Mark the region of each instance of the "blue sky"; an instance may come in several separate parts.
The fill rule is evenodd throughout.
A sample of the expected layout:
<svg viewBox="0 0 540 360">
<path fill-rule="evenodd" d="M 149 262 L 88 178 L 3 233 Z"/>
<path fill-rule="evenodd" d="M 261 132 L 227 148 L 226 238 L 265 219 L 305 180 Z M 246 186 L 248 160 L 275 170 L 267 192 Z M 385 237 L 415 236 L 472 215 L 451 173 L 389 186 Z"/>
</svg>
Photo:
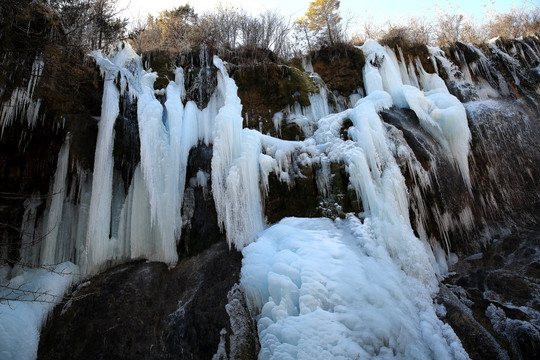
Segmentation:
<svg viewBox="0 0 540 360">
<path fill-rule="evenodd" d="M 491 8 L 504 13 L 514 6 L 522 4 L 524 0 L 445 0 L 441 1 L 425 0 L 341 0 L 341 8 L 342 16 L 353 15 L 360 22 L 362 18 L 371 17 L 381 23 L 389 19 L 394 23 L 400 19 L 413 15 L 419 15 L 427 17 L 435 17 L 437 13 L 437 6 L 448 12 L 457 11 L 473 16 L 478 22 L 482 22 L 487 8 Z M 306 12 L 310 2 L 309 0 L 237 0 L 233 1 L 197 0 L 184 1 L 180 0 L 118 0 L 124 7 L 128 2 L 130 5 L 123 15 L 134 19 L 138 18 L 145 19 L 147 13 L 158 14 L 161 10 L 168 9 L 184 4 L 188 2 L 194 7 L 197 13 L 202 13 L 216 7 L 220 2 L 240 6 L 250 13 L 255 14 L 269 10 L 277 10 L 283 15 L 294 19 Z M 529 6 L 538 5 L 540 0 L 525 0 Z"/>
</svg>

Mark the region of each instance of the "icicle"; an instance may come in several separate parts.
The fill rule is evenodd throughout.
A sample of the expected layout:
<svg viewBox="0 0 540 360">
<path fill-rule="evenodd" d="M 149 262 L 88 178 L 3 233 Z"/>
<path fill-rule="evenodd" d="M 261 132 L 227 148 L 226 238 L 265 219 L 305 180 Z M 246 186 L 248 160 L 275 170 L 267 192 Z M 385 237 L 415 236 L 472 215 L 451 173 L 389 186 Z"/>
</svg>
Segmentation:
<svg viewBox="0 0 540 360">
<path fill-rule="evenodd" d="M 107 244 L 109 240 L 109 226 L 111 214 L 112 185 L 113 160 L 112 155 L 114 136 L 114 124 L 119 113 L 119 93 L 112 78 L 113 74 L 106 73 L 102 104 L 102 109 L 97 140 L 93 176 L 92 191 L 92 195 L 90 203 L 87 238 L 86 243 L 87 260 L 88 272 L 91 272 L 104 262 L 107 258 Z"/>
<path fill-rule="evenodd" d="M 330 113 L 330 109 L 328 105 L 328 92 L 329 92 L 321 78 L 317 74 L 313 73 L 310 76 L 319 89 L 319 93 L 308 94 L 309 99 L 311 105 L 304 110 L 304 114 L 313 121 L 315 121 L 329 114 Z"/>
<path fill-rule="evenodd" d="M 179 95 L 181 100 L 185 100 L 186 95 L 186 91 L 184 81 L 184 72 L 182 67 L 178 67 L 175 71 L 175 83 L 178 87 L 179 91 Z"/>
<path fill-rule="evenodd" d="M 190 179 L 190 186 L 193 187 L 197 187 L 195 186 L 202 188 L 204 198 L 207 198 L 208 194 L 208 180 L 210 179 L 210 175 L 204 171 L 203 170 L 199 170 L 196 175 L 196 176 Z"/>
<path fill-rule="evenodd" d="M 43 242 L 41 248 L 41 254 L 40 259 L 42 265 L 54 265 L 67 259 L 60 259 L 57 253 L 57 248 L 59 245 L 59 229 L 62 216 L 63 207 L 67 189 L 67 185 L 66 180 L 68 167 L 70 138 L 68 133 L 60 151 L 58 156 L 57 167 L 55 174 L 51 196 L 51 201 L 48 210 Z"/>
<path fill-rule="evenodd" d="M 40 80 L 44 65 L 42 55 L 38 55 L 34 60 L 29 78 L 26 87 L 19 87 L 14 89 L 9 100 L 5 101 L 1 106 L 0 119 L 0 125 L 2 129 L 0 135 L 0 139 L 2 136 L 5 128 L 12 125 L 13 121 L 19 116 L 22 121 L 26 120 L 27 126 L 30 130 L 34 127 L 37 121 L 41 104 L 41 99 L 33 99 L 35 89 Z"/>
<path fill-rule="evenodd" d="M 468 164 L 469 144 L 471 136 L 467 121 L 465 109 L 458 99 L 449 93 L 443 80 L 437 74 L 427 74 L 420 65 L 419 69 L 420 74 L 419 79 L 424 92 L 415 87 L 402 84 L 401 77 L 392 59 L 384 48 L 372 41 L 368 41 L 361 47 L 366 56 L 366 65 L 364 69 L 364 81 L 369 94 L 380 90 L 381 83 L 384 90 L 390 94 L 395 105 L 413 110 L 419 118 L 421 126 L 436 139 L 456 165 L 462 175 L 463 179 L 469 190 L 471 189 Z M 373 65 L 377 64 L 378 68 Z"/>
<path fill-rule="evenodd" d="M 272 118 L 272 121 L 274 125 L 274 129 L 277 136 L 280 136 L 281 134 L 281 129 L 283 118 L 283 114 L 282 112 L 278 112 L 274 114 Z"/>
<path fill-rule="evenodd" d="M 167 98 L 165 105 L 167 112 L 167 120 L 169 128 L 171 159 L 169 166 L 171 175 L 170 186 L 166 191 L 173 198 L 170 211 L 172 210 L 175 214 L 174 222 L 175 226 L 174 230 L 177 238 L 179 235 L 179 230 L 181 227 L 181 211 L 187 161 L 182 143 L 184 109 L 181 101 L 185 94 L 185 90 L 183 82 L 183 71 L 179 67 L 176 72 L 176 78 L 175 83 L 169 83 L 166 89 Z"/>
<path fill-rule="evenodd" d="M 241 145 L 242 119 L 241 114 L 242 106 L 237 95 L 237 88 L 233 80 L 229 78 L 226 70 L 220 58 L 214 57 L 214 63 L 218 70 L 218 85 L 217 89 L 223 96 L 225 100 L 225 104 L 219 111 L 216 117 L 215 122 L 216 127 L 214 141 L 212 163 L 212 188 L 220 227 L 225 228 L 229 244 L 234 243 L 238 248 L 242 248 L 246 244 L 251 241 L 254 234 L 248 234 L 242 233 L 242 229 L 234 227 L 228 220 L 233 217 L 229 212 L 234 210 L 226 207 L 231 202 L 237 202 L 229 196 L 230 187 L 236 181 L 241 181 L 240 176 L 235 169 L 230 175 L 230 169 L 234 159 L 240 156 L 241 152 Z M 261 224 L 256 213 L 257 218 L 256 221 L 259 227 Z M 238 221 L 242 221 L 242 219 L 236 219 L 234 223 L 236 226 Z M 249 226 L 245 223 L 244 230 Z M 240 237 L 238 240 L 235 235 Z M 249 221 L 247 218 L 243 221 Z"/>
<path fill-rule="evenodd" d="M 23 214 L 21 230 L 22 234 L 20 251 L 21 261 L 22 264 L 39 264 L 40 246 L 42 243 L 35 238 L 36 234 L 37 216 L 37 209 L 42 203 L 39 192 L 34 192 L 29 199 L 25 200 L 24 205 L 25 210 Z M 40 234 L 36 235 L 40 237 Z"/>
<path fill-rule="evenodd" d="M 160 102 L 154 97 L 153 86 L 157 73 L 146 73 L 142 75 L 141 82 L 142 91 L 139 95 L 137 116 L 139 125 L 139 134 L 141 142 L 141 168 L 146 186 L 148 191 L 150 204 L 151 224 L 159 229 L 159 237 L 156 242 L 156 251 L 157 257 L 151 257 L 151 259 L 165 262 L 172 266 L 176 264 L 178 258 L 176 250 L 176 239 L 175 234 L 178 230 L 179 209 L 178 205 L 180 201 L 178 193 L 179 179 L 180 153 L 172 154 L 171 144 L 175 151 L 180 151 L 179 135 L 180 129 L 180 104 L 179 91 L 173 91 L 173 84 L 169 89 L 175 96 L 170 97 L 169 107 L 173 112 L 173 117 L 170 124 L 172 128 L 171 134 L 177 138 L 170 139 L 162 120 L 163 116 L 163 108 Z"/>
<path fill-rule="evenodd" d="M 140 69 L 140 59 L 126 43 L 123 48 L 111 58 L 105 58 L 98 52 L 92 53 L 104 76 L 104 88 L 102 102 L 102 108 L 97 139 L 90 204 L 89 209 L 88 228 L 85 247 L 85 267 L 84 272 L 89 274 L 95 272 L 108 259 L 109 238 L 111 215 L 112 188 L 113 174 L 113 159 L 112 154 L 114 138 L 114 125 L 119 113 L 119 106 L 120 94 L 115 83 L 116 78 L 120 73 L 120 88 L 124 91 L 127 85 L 126 77 L 130 79 L 130 92 L 134 94 L 138 87 L 138 81 L 131 72 L 123 67 L 129 63 L 135 62 Z"/>
</svg>

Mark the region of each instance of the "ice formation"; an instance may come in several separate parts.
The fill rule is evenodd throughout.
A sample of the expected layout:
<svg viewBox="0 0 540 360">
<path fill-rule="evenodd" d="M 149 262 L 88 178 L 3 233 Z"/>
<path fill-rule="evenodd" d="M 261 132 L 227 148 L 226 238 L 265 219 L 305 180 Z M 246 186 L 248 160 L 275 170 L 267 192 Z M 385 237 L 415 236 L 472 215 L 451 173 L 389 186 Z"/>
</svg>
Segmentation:
<svg viewBox="0 0 540 360">
<path fill-rule="evenodd" d="M 208 108 L 200 111 L 193 102 L 187 102 L 185 109 L 182 101 L 185 97 L 183 68 L 176 68 L 174 82 L 170 82 L 164 92 L 166 99 L 164 106 L 156 98 L 154 88 L 156 74 L 143 69 L 140 58 L 127 44 L 112 57 L 106 58 L 99 54 L 94 55 L 98 64 L 110 79 L 106 81 L 94 172 L 85 253 L 88 259 L 85 268 L 85 274 L 94 272 L 109 261 L 143 257 L 155 261 L 162 261 L 174 267 L 178 259 L 176 248 L 182 223 L 181 216 L 182 199 L 185 186 L 185 171 L 190 149 L 200 140 L 211 141 L 212 137 L 209 133 L 216 100 L 212 100 Z M 132 99 L 137 102 L 137 117 L 141 147 L 141 161 L 137 168 L 125 199 L 121 197 L 119 206 L 114 206 L 112 183 L 112 144 L 114 137 L 113 127 L 118 113 L 119 92 L 113 80 L 120 77 L 120 91 L 128 92 Z M 116 232 L 98 224 L 107 223 L 106 218 L 118 218 Z M 117 213 L 111 214 L 111 202 Z M 101 207 L 108 210 L 100 211 Z"/>
<path fill-rule="evenodd" d="M 423 91 L 416 87 L 409 85 L 404 85 L 402 79 L 408 73 L 405 69 L 400 73 L 398 63 L 394 54 L 390 49 L 384 47 L 373 41 L 368 41 L 361 47 L 366 57 L 366 65 L 364 69 L 364 82 L 367 94 L 383 90 L 391 95 L 394 105 L 403 108 L 409 108 L 415 112 L 420 121 L 420 125 L 440 143 L 454 161 L 469 189 L 471 188 L 468 164 L 469 146 L 471 136 L 464 107 L 457 98 L 449 93 L 443 80 L 437 74 L 428 74 L 419 66 L 419 82 L 422 87 Z M 411 72 L 410 77 L 416 77 L 415 73 Z"/>
<path fill-rule="evenodd" d="M 222 61 L 218 57 L 214 57 L 214 63 L 218 70 L 218 85 L 216 90 L 224 99 L 224 105 L 220 108 L 215 120 L 215 127 L 212 163 L 212 189 L 220 226 L 226 231 L 229 244 L 241 249 L 255 239 L 256 234 L 264 228 L 265 222 L 263 215 L 260 182 L 266 183 L 266 179 L 270 172 L 275 171 L 282 181 L 289 181 L 287 168 L 291 155 L 302 144 L 298 142 L 289 142 L 263 135 L 257 131 L 249 129 L 242 129 L 242 107 L 235 82 L 229 76 Z"/>
<path fill-rule="evenodd" d="M 37 357 L 40 329 L 47 319 L 49 313 L 62 299 L 65 293 L 78 278 L 79 268 L 72 263 L 66 262 L 47 268 L 24 269 L 17 267 L 11 270 L 15 275 L 5 284 L 0 287 L 0 338 L 0 359 L 32 360 Z"/>
<path fill-rule="evenodd" d="M 460 172 L 467 187 L 471 189 L 468 164 L 470 133 L 464 106 L 450 93 L 439 75 L 426 73 L 419 61 L 407 65 L 402 54 L 368 40 L 362 48 L 367 60 L 363 72 L 366 96 L 360 91 L 350 98 L 351 109 L 332 108 L 327 98 L 332 95 L 315 73 L 310 75 L 320 92 L 309 94 L 310 106 L 294 105 L 272 117 L 277 134 L 283 121 L 298 123 L 307 138 L 303 141 L 285 141 L 243 127 L 242 106 L 236 86 L 219 57 L 212 58 L 217 71 L 217 87 L 206 108 L 200 110 L 193 101 L 186 101 L 183 68 L 176 68 L 175 79 L 157 94 L 153 87 L 157 74 L 143 68 L 140 57 L 125 43 L 111 56 L 93 53 L 105 80 L 93 174 L 78 171 L 68 193 L 69 138 L 60 151 L 46 218 L 41 222 L 31 221 L 40 202 L 38 195 L 25 205 L 25 230 L 46 239 L 39 246 L 31 245 L 22 252 L 23 258 L 50 266 L 70 259 L 79 265 L 84 278 L 118 262 L 141 258 L 175 265 L 178 258 L 176 248 L 182 224 L 181 208 L 186 184 L 186 170 L 190 149 L 200 143 L 214 145 L 210 174 L 199 170 L 188 185 L 202 187 L 205 196 L 212 192 L 220 225 L 226 233 L 229 245 L 243 250 L 242 285 L 258 321 L 261 346 L 260 358 L 300 359 L 357 358 L 468 358 L 454 332 L 436 317 L 432 297 L 437 290 L 437 276 L 448 270 L 449 255 L 437 241 L 427 244 L 423 191 L 431 187 L 431 176 L 420 166 L 398 130 L 382 122 L 379 113 L 394 106 L 414 110 L 422 128 L 434 138 Z M 358 214 L 348 214 L 345 220 L 287 218 L 268 229 L 262 209 L 271 174 L 290 186 L 299 174 L 296 164 L 320 166 L 316 181 L 319 190 L 325 197 L 331 189 L 330 163 L 343 163 L 363 211 Z M 116 180 L 113 158 L 114 129 L 122 96 L 136 103 L 141 154 L 127 191 Z M 435 209 L 442 237 L 456 223 L 472 225 L 473 211 L 465 207 L 456 219 Z M 458 71 L 435 49 L 431 49 L 434 65 L 443 67 L 450 80 L 458 81 Z M 416 182 L 408 191 L 397 160 L 406 163 Z M 39 306 L 39 316 L 29 320 L 37 330 L 46 310 Z M 61 294 L 70 282 L 61 280 L 53 292 Z M 415 214 L 416 238 L 409 221 L 409 209 Z M 25 316 L 29 311 L 19 307 L 8 316 Z M 38 270 L 26 274 L 49 284 Z M 460 68 L 467 80 L 474 81 L 470 69 Z M 342 127 L 348 119 L 352 124 L 342 136 Z M 206 54 L 200 54 L 203 68 L 208 67 Z M 33 244 L 33 236 L 26 236 L 22 243 Z M 12 325 L 4 320 L 0 324 L 0 331 Z M 31 94 L 34 85 L 24 91 Z"/>
<path fill-rule="evenodd" d="M 59 153 L 56 172 L 54 177 L 51 201 L 46 218 L 45 237 L 41 246 L 41 263 L 45 265 L 53 265 L 61 261 L 65 258 L 65 254 L 57 248 L 57 244 L 59 231 L 63 210 L 64 199 L 67 191 L 67 175 L 69 155 L 69 140 L 70 136 L 68 135 Z"/>
<path fill-rule="evenodd" d="M 350 182 L 363 206 L 362 220 L 351 214 L 346 221 L 333 222 L 328 219 L 286 219 L 261 233 L 258 240 L 243 250 L 242 284 L 253 312 L 257 313 L 261 350 L 258 358 L 267 359 L 388 358 L 468 358 L 459 341 L 451 329 L 437 318 L 433 308 L 432 296 L 437 290 L 436 269 L 444 259 L 436 259 L 428 244 L 415 237 L 409 222 L 408 195 L 404 180 L 391 148 L 389 136 L 377 112 L 392 105 L 393 96 L 383 90 L 382 77 L 371 68 L 374 82 L 366 97 L 356 102 L 354 108 L 335 114 L 327 115 L 318 121 L 318 128 L 313 137 L 302 143 L 302 151 L 309 152 L 313 161 L 344 162 Z M 339 137 L 344 120 L 349 118 L 353 124 L 348 130 L 348 140 Z M 387 76 L 386 83 L 397 82 Z"/>
<path fill-rule="evenodd" d="M 262 233 L 257 241 L 243 250 L 242 284 L 246 290 L 250 305 L 259 312 L 258 325 L 261 348 L 259 359 L 387 359 L 391 358 L 418 359 L 467 359 L 468 357 L 452 329 L 436 317 L 430 294 L 421 278 L 410 277 L 395 260 L 394 255 L 375 233 L 374 229 L 367 220 L 363 222 L 353 216 L 345 220 L 287 218 Z"/>
<path fill-rule="evenodd" d="M 31 129 L 35 126 L 39 115 L 41 103 L 41 99 L 34 99 L 34 91 L 43 71 L 44 66 L 43 57 L 42 55 L 37 55 L 33 62 L 30 76 L 26 87 L 17 87 L 12 93 L 10 99 L 1 104 L 0 110 L 1 127 L 0 138 L 2 137 L 6 126 L 10 126 L 18 116 L 26 120 L 28 128 Z"/>
</svg>

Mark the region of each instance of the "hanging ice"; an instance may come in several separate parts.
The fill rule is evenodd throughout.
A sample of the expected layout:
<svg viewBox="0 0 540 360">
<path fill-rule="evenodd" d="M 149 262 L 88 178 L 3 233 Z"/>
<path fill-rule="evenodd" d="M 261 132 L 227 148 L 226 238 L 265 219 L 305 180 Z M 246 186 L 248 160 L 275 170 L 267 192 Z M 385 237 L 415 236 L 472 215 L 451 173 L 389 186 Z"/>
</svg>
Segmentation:
<svg viewBox="0 0 540 360">
<path fill-rule="evenodd" d="M 174 92 L 170 87 L 170 98 L 169 107 L 173 111 L 169 120 L 169 133 L 163 122 L 163 107 L 154 96 L 153 84 L 157 76 L 155 73 L 144 73 L 141 78 L 141 92 L 138 99 L 138 120 L 141 143 L 141 162 L 140 166 L 149 196 L 151 225 L 159 228 L 159 236 L 154 245 L 155 250 L 149 259 L 162 261 L 174 266 L 178 259 L 176 251 L 176 239 L 175 235 L 179 226 L 177 222 L 179 218 L 179 200 L 178 189 L 180 157 L 179 134 L 181 125 L 180 118 L 179 92 Z M 175 136 L 177 138 L 169 138 L 169 134 Z M 173 148 L 177 153 L 173 154 Z"/>
<path fill-rule="evenodd" d="M 67 184 L 66 179 L 67 175 L 69 154 L 70 138 L 69 133 L 58 155 L 56 172 L 54 178 L 50 204 L 48 211 L 44 238 L 41 247 L 41 255 L 40 259 L 42 265 L 53 265 L 64 260 L 62 252 L 57 249 L 57 244 L 60 224 L 62 219 L 63 205 L 67 190 L 66 188 Z"/>
<path fill-rule="evenodd" d="M 471 137 L 466 115 L 465 109 L 458 99 L 449 93 L 443 80 L 437 74 L 428 74 L 420 67 L 420 83 L 424 91 L 412 86 L 403 84 L 395 55 L 390 56 L 391 50 L 384 48 L 373 41 L 368 41 L 361 47 L 366 57 L 366 65 L 364 69 L 364 81 L 368 95 L 372 93 L 383 89 L 391 95 L 395 105 L 412 109 L 419 118 L 421 126 L 436 139 L 454 162 L 461 173 L 465 183 L 470 191 L 471 187 L 468 164 L 469 144 Z"/>
<path fill-rule="evenodd" d="M 216 55 L 213 62 L 218 69 L 218 85 L 216 91 L 224 100 L 224 105 L 220 108 L 215 120 L 215 126 L 212 165 L 212 189 L 220 226 L 225 230 L 229 244 L 234 244 L 237 249 L 241 249 L 255 239 L 257 233 L 263 229 L 265 225 L 263 214 L 261 193 L 265 186 L 266 178 L 270 172 L 275 171 L 281 181 L 290 182 L 287 172 L 291 154 L 298 148 L 303 145 L 299 142 L 289 142 L 263 135 L 257 131 L 249 129 L 242 129 L 243 120 L 241 116 L 242 106 L 238 97 L 236 84 L 228 75 L 223 63 Z"/>
<path fill-rule="evenodd" d="M 43 55 L 41 54 L 36 56 L 32 64 L 31 72 L 26 87 L 17 87 L 11 94 L 10 99 L 1 104 L 0 110 L 0 125 L 1 127 L 0 138 L 2 137 L 6 126 L 10 126 L 17 117 L 20 116 L 22 121 L 26 120 L 28 128 L 31 129 L 35 126 L 39 114 L 41 103 L 41 99 L 34 99 L 34 91 L 40 80 L 44 66 Z"/>
<path fill-rule="evenodd" d="M 185 96 L 182 68 L 177 68 L 175 82 L 170 82 L 165 92 L 167 97 L 164 108 L 154 95 L 154 84 L 157 74 L 143 70 L 140 57 L 126 44 L 112 57 L 106 58 L 97 52 L 94 56 L 105 75 L 102 115 L 99 129 L 86 243 L 87 273 L 95 272 L 105 261 L 142 257 L 155 261 L 163 261 L 174 267 L 177 261 L 176 243 L 180 235 L 181 221 L 180 211 L 185 183 L 185 170 L 190 148 L 197 144 L 199 111 L 189 102 L 184 110 L 182 100 Z M 114 135 L 114 123 L 119 113 L 119 92 L 114 81 L 118 77 L 120 91 L 128 91 L 132 99 L 137 102 L 137 117 L 141 147 L 141 162 L 138 166 L 123 205 L 119 206 L 116 214 L 111 214 L 113 165 L 112 150 Z M 112 218 L 117 219 L 117 232 L 103 225 L 110 223 Z"/>
<path fill-rule="evenodd" d="M 119 112 L 120 94 L 115 81 L 119 76 L 121 89 L 125 89 L 127 84 L 126 76 L 131 76 L 125 68 L 129 61 L 140 62 L 139 58 L 127 44 L 126 46 L 110 58 L 103 57 L 100 52 L 93 53 L 96 61 L 101 68 L 104 78 L 104 87 L 102 103 L 102 109 L 96 146 L 92 188 L 92 195 L 90 203 L 88 227 L 85 250 L 86 262 L 84 266 L 86 272 L 90 273 L 98 270 L 101 265 L 107 260 L 109 247 L 109 226 L 111 215 L 112 187 L 113 177 L 113 159 L 112 155 L 114 136 L 114 125 Z M 133 81 L 130 85 L 130 91 L 136 85 Z"/>
</svg>

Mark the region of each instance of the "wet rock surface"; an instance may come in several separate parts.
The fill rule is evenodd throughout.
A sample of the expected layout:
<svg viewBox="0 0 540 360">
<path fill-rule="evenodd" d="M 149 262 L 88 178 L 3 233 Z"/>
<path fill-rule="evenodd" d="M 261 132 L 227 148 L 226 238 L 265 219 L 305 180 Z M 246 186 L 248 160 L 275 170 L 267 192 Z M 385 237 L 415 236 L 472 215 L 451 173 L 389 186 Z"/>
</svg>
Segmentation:
<svg viewBox="0 0 540 360">
<path fill-rule="evenodd" d="M 183 222 L 183 228 L 178 250 L 179 255 L 194 255 L 208 247 L 215 242 L 221 239 L 225 242 L 225 235 L 221 234 L 217 220 L 217 215 L 211 190 L 212 186 L 211 181 L 211 162 L 213 151 L 212 146 L 208 146 L 200 144 L 196 147 L 191 149 L 186 170 L 186 183 L 184 195 L 182 214 Z M 206 184 L 197 184 L 197 174 L 202 171 L 207 179 Z"/>
<path fill-rule="evenodd" d="M 453 327 L 472 359 L 539 359 L 540 352 L 540 227 L 522 229 L 511 234 L 494 237 L 493 242 L 486 245 L 484 251 L 470 256 L 461 260 L 455 265 L 453 274 L 443 281 L 437 301 L 445 307 L 442 319 Z"/>
<path fill-rule="evenodd" d="M 234 250 L 229 250 L 226 242 L 220 241 L 196 256 L 184 259 L 173 269 L 168 269 L 166 265 L 158 263 L 135 262 L 118 266 L 79 285 L 67 299 L 67 303 L 57 306 L 51 319 L 42 330 L 38 359 L 210 359 L 216 352 L 220 338 L 220 329 L 229 329 L 229 317 L 226 311 L 227 295 L 240 276 L 241 254 Z"/>
</svg>

